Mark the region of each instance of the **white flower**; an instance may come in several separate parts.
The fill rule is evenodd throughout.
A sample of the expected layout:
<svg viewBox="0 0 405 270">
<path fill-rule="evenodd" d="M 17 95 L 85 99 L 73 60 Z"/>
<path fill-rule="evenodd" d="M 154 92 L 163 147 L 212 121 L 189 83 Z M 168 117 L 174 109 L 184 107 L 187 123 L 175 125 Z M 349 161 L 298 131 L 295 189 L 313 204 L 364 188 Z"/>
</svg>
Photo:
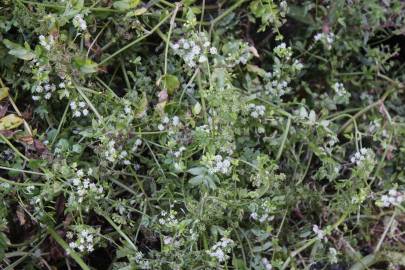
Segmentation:
<svg viewBox="0 0 405 270">
<path fill-rule="evenodd" d="M 352 156 L 350 159 L 351 163 L 355 164 L 358 166 L 362 165 L 366 160 L 368 161 L 372 161 L 373 157 L 373 154 L 371 150 L 370 149 L 362 148 L 359 151 L 352 155 Z"/>
<path fill-rule="evenodd" d="M 272 270 L 272 266 L 268 260 L 267 258 L 262 258 L 262 264 L 264 265 L 265 269 L 266 270 Z"/>
<path fill-rule="evenodd" d="M 130 114 L 132 111 L 130 107 L 129 106 L 125 106 L 124 109 L 125 114 Z"/>
<path fill-rule="evenodd" d="M 70 102 L 70 107 L 73 111 L 74 110 L 77 108 L 76 103 L 77 102 L 74 101 Z"/>
<path fill-rule="evenodd" d="M 217 54 L 217 48 L 215 47 L 211 47 L 209 51 L 210 51 L 210 54 L 215 55 Z"/>
<path fill-rule="evenodd" d="M 318 239 L 321 240 L 326 240 L 324 241 L 328 240 L 325 238 L 325 232 L 318 227 L 317 225 L 313 225 L 313 230 L 316 234 Z"/>
<path fill-rule="evenodd" d="M 162 131 L 166 128 L 161 124 L 159 124 L 158 127 L 159 130 Z"/>
<path fill-rule="evenodd" d="M 172 120 L 172 122 L 174 126 L 178 126 L 180 124 L 180 120 L 178 116 L 174 116 Z"/>
<path fill-rule="evenodd" d="M 81 14 L 77 14 L 73 19 L 73 24 L 76 28 L 76 29 L 84 31 L 87 29 L 87 25 L 85 20 L 84 20 L 82 15 Z"/>
<path fill-rule="evenodd" d="M 88 109 L 84 109 L 82 112 L 84 116 L 87 116 L 89 112 Z"/>
<path fill-rule="evenodd" d="M 387 194 L 381 196 L 380 200 L 379 201 L 380 206 L 384 207 L 388 207 L 398 205 L 405 201 L 405 194 L 394 189 L 390 189 Z"/>
<path fill-rule="evenodd" d="M 74 111 L 73 116 L 76 117 L 80 117 L 81 116 L 81 112 L 79 111 Z"/>
</svg>

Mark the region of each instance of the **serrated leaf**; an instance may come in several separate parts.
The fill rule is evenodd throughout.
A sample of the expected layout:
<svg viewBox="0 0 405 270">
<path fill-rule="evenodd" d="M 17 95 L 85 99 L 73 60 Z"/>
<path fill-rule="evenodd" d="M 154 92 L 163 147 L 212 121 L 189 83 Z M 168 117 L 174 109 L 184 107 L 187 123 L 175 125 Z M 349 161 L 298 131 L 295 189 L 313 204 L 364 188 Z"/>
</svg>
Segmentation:
<svg viewBox="0 0 405 270">
<path fill-rule="evenodd" d="M 16 128 L 22 124 L 23 124 L 24 120 L 20 117 L 14 114 L 10 114 L 0 119 L 0 130 L 10 130 Z"/>
<path fill-rule="evenodd" d="M 5 39 L 6 40 L 3 40 L 4 45 L 9 49 L 9 52 L 8 53 L 20 59 L 30 61 L 28 60 L 32 60 L 35 56 L 35 54 L 27 45 L 25 49 L 23 46 L 22 46 L 9 40 Z"/>
<path fill-rule="evenodd" d="M 5 88 L 0 88 L 0 101 L 9 96 L 9 92 L 7 87 L 3 87 Z"/>
<path fill-rule="evenodd" d="M 147 110 L 148 106 L 148 101 L 147 97 L 145 93 L 143 93 L 143 95 L 141 99 L 137 105 L 135 112 L 135 117 L 138 118 L 142 118 L 145 114 Z"/>
</svg>

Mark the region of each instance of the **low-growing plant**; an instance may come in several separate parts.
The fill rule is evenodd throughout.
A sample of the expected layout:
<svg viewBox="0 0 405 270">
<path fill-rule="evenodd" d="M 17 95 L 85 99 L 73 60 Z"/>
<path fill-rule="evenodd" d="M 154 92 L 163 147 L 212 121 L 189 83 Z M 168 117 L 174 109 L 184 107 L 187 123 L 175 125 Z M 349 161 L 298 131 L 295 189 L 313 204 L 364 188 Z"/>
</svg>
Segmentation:
<svg viewBox="0 0 405 270">
<path fill-rule="evenodd" d="M 404 53 L 400 46 L 404 42 L 405 2 L 398 0 L 319 0 L 315 1 L 237 0 L 224 1 L 198 0 L 112 0 L 1 0 L 0 8 L 0 268 L 5 269 L 252 269 L 256 270 L 285 269 L 404 269 L 404 224 L 405 176 L 402 169 L 405 159 Z"/>
</svg>

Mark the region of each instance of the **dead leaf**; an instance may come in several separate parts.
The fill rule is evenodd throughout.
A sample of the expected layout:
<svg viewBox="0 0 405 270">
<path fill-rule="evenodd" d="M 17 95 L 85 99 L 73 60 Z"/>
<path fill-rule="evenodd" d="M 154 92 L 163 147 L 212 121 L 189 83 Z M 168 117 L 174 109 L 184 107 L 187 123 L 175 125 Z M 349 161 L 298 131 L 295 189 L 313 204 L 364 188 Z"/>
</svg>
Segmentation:
<svg viewBox="0 0 405 270">
<path fill-rule="evenodd" d="M 25 214 L 23 210 L 19 207 L 16 211 L 16 214 L 19 221 L 20 225 L 24 225 L 26 223 Z"/>
<path fill-rule="evenodd" d="M 9 96 L 9 92 L 7 87 L 2 87 L 4 88 L 0 88 L 0 101 Z"/>
<path fill-rule="evenodd" d="M 4 117 L 6 115 L 8 108 L 9 104 L 7 103 L 8 104 L 0 105 L 0 118 Z"/>
<path fill-rule="evenodd" d="M 16 128 L 22 124 L 23 124 L 24 120 L 20 117 L 14 114 L 10 114 L 0 119 L 0 130 L 10 130 Z"/>
<path fill-rule="evenodd" d="M 43 143 L 39 140 L 35 139 L 33 143 L 34 143 L 34 147 L 38 153 L 42 154 L 47 152 L 48 150 L 45 144 Z"/>
<path fill-rule="evenodd" d="M 29 135 L 27 136 L 23 136 L 16 138 L 20 141 L 26 144 L 31 145 L 35 142 L 34 141 L 31 135 L 30 137 Z"/>
<path fill-rule="evenodd" d="M 167 101 L 168 97 L 168 94 L 166 90 L 163 90 L 159 92 L 158 95 L 159 99 L 159 103 L 162 102 Z"/>
<path fill-rule="evenodd" d="M 259 58 L 260 56 L 258 53 L 257 49 L 255 47 L 251 46 L 250 45 L 249 50 L 255 57 Z"/>
</svg>

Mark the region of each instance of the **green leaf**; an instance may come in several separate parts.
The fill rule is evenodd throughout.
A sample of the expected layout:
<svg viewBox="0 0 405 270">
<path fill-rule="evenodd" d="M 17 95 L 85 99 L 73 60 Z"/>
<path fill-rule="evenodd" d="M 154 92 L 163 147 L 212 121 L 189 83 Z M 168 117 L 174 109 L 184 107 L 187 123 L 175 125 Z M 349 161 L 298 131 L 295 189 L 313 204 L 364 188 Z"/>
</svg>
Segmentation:
<svg viewBox="0 0 405 270">
<path fill-rule="evenodd" d="M 96 63 L 89 59 L 84 59 L 76 58 L 74 61 L 75 66 L 79 69 L 81 73 L 85 74 L 89 74 L 94 73 L 98 71 L 98 66 Z"/>
<path fill-rule="evenodd" d="M 204 179 L 204 175 L 198 175 L 194 177 L 189 180 L 189 184 L 193 186 L 197 186 L 203 183 Z"/>
<path fill-rule="evenodd" d="M 145 91 L 142 96 L 142 97 L 138 103 L 136 107 L 136 110 L 134 111 L 136 119 L 137 118 L 143 118 L 141 117 L 145 116 L 148 106 L 148 101 Z"/>
<path fill-rule="evenodd" d="M 9 52 L 8 53 L 20 59 L 28 61 L 33 59 L 35 57 L 35 53 L 31 50 L 27 44 L 26 45 L 25 47 L 22 46 L 7 39 L 6 39 L 4 40 L 3 41 L 4 45 L 9 49 Z"/>
<path fill-rule="evenodd" d="M 198 101 L 193 107 L 192 111 L 194 115 L 198 115 L 201 111 L 201 105 Z"/>
<path fill-rule="evenodd" d="M 126 10 L 134 8 L 139 4 L 140 0 L 119 0 L 121 1 L 116 1 L 113 3 L 113 7 L 116 9 L 121 10 Z"/>
<path fill-rule="evenodd" d="M 207 169 L 204 167 L 195 167 L 190 169 L 186 172 L 188 172 L 193 175 L 202 175 L 207 173 Z"/>
<path fill-rule="evenodd" d="M 161 79 L 162 85 L 163 83 L 163 88 L 167 89 L 169 95 L 172 95 L 176 89 L 178 89 L 180 85 L 180 83 L 179 79 L 175 76 L 174 75 L 166 74 Z"/>
<path fill-rule="evenodd" d="M 5 252 L 10 242 L 9 241 L 9 240 L 6 235 L 2 232 L 0 232 L 0 261 L 2 261 L 3 260 L 5 256 Z"/>
</svg>

